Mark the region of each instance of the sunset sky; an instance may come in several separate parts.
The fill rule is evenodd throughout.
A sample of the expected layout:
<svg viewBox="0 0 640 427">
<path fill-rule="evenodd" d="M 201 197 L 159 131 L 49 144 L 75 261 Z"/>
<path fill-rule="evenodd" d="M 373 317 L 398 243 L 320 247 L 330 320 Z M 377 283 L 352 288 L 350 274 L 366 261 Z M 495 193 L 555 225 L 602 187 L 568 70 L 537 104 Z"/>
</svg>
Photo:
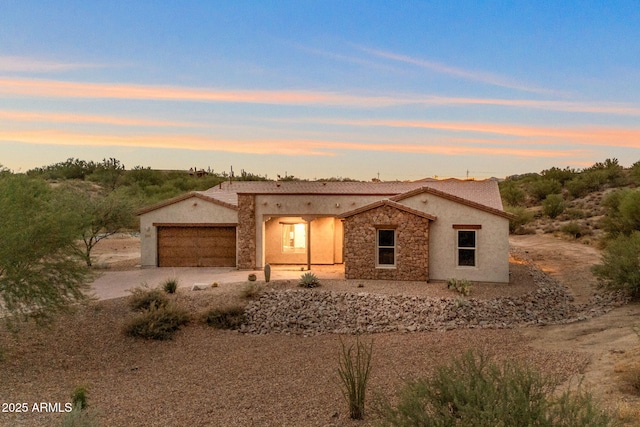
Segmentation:
<svg viewBox="0 0 640 427">
<path fill-rule="evenodd" d="M 553 166 L 581 168 L 614 156 L 624 167 L 640 160 L 640 3 L 636 1 L 485 2 L 479 1 L 173 1 L 58 1 L 0 0 L 0 164 L 17 172 L 74 158 L 97 161 L 114 156 L 129 168 L 139 165 L 160 169 L 210 168 L 217 172 L 243 169 L 273 178 L 280 173 L 310 179 L 337 176 L 361 179 L 410 180 L 426 177 L 498 177 L 541 170 Z"/>
</svg>

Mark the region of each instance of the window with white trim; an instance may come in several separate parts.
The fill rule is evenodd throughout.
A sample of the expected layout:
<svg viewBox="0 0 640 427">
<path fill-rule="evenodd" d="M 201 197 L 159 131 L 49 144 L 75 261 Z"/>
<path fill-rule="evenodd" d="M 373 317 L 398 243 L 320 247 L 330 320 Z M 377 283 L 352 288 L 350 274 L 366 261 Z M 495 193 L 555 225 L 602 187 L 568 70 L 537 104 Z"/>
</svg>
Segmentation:
<svg viewBox="0 0 640 427">
<path fill-rule="evenodd" d="M 304 253 L 306 249 L 306 224 L 302 223 L 297 223 L 293 224 L 282 224 L 282 253 Z"/>
<path fill-rule="evenodd" d="M 472 267 L 476 266 L 477 238 L 476 230 L 471 230 L 457 229 L 457 266 Z"/>
<path fill-rule="evenodd" d="M 384 267 L 391 267 L 395 266 L 396 235 L 396 230 L 392 229 L 377 229 L 377 266 Z"/>
</svg>

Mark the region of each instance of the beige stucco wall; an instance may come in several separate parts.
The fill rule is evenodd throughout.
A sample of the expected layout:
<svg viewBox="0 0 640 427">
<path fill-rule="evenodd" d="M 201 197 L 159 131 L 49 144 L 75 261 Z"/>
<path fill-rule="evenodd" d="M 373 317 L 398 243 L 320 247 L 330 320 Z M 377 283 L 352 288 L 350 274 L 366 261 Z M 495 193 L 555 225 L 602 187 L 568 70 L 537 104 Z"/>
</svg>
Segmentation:
<svg viewBox="0 0 640 427">
<path fill-rule="evenodd" d="M 449 278 L 466 279 L 474 281 L 495 282 L 509 282 L 509 258 L 508 219 L 427 193 L 423 193 L 398 202 L 409 207 L 437 216 L 437 220 L 430 223 L 429 234 L 429 275 L 431 280 L 445 280 Z M 460 267 L 456 265 L 457 231 L 451 227 L 455 224 L 475 224 L 482 225 L 482 229 L 476 231 L 477 244 L 476 267 Z"/>
<path fill-rule="evenodd" d="M 306 223 L 301 217 L 273 217 L 265 223 L 265 262 L 272 264 L 307 264 L 307 251 L 299 253 L 284 253 L 282 250 L 282 223 Z M 311 240 L 310 244 L 311 248 L 311 264 L 332 264 L 336 262 L 335 250 L 336 252 L 335 238 L 336 232 L 335 228 L 336 222 L 335 218 L 327 217 L 320 217 L 311 221 Z M 341 243 L 338 251 L 342 251 Z"/>
<path fill-rule="evenodd" d="M 236 224 L 238 221 L 238 215 L 236 210 L 226 207 L 195 197 L 189 198 L 140 215 L 141 247 L 141 266 L 146 267 L 157 266 L 157 230 L 152 223 L 170 223 L 183 224 L 205 223 Z"/>
<path fill-rule="evenodd" d="M 271 237 L 266 235 L 268 227 L 267 223 L 274 218 L 287 217 L 303 218 L 307 216 L 314 218 L 328 218 L 318 222 L 323 227 L 314 233 L 313 226 L 310 234 L 313 240 L 314 235 L 323 234 L 333 227 L 332 241 L 333 247 L 332 253 L 333 261 L 323 255 L 318 261 L 315 257 L 315 246 L 312 241 L 312 263 L 342 263 L 342 225 L 335 217 L 341 214 L 380 200 L 383 196 L 323 195 L 302 195 L 272 194 L 272 195 L 255 195 L 256 225 L 256 268 L 262 268 L 266 262 L 262 254 L 272 252 L 267 246 L 270 245 Z M 328 217 L 333 220 L 333 225 L 329 224 Z M 280 237 L 275 237 L 276 242 L 280 242 Z M 306 254 L 303 262 L 306 263 Z M 326 252 L 330 252 L 327 247 Z"/>
</svg>

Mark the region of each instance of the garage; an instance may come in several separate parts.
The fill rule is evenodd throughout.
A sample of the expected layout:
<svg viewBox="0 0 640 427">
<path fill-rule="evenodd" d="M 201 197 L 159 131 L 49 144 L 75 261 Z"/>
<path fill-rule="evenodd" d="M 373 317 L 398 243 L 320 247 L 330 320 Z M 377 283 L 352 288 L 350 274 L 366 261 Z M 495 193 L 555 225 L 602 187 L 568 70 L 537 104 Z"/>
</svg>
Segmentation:
<svg viewBox="0 0 640 427">
<path fill-rule="evenodd" d="M 157 226 L 158 267 L 236 267 L 236 226 L 225 226 L 197 225 L 185 225 Z"/>
</svg>

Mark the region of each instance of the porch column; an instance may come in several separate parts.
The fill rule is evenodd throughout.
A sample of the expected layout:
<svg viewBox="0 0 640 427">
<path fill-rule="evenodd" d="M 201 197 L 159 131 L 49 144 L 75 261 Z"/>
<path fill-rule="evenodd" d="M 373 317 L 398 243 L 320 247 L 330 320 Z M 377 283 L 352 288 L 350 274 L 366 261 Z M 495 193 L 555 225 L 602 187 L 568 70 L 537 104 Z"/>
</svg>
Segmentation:
<svg viewBox="0 0 640 427">
<path fill-rule="evenodd" d="M 311 223 L 315 217 L 306 216 L 302 216 L 302 220 L 306 221 L 306 238 L 307 260 L 307 270 L 311 270 Z"/>
</svg>

